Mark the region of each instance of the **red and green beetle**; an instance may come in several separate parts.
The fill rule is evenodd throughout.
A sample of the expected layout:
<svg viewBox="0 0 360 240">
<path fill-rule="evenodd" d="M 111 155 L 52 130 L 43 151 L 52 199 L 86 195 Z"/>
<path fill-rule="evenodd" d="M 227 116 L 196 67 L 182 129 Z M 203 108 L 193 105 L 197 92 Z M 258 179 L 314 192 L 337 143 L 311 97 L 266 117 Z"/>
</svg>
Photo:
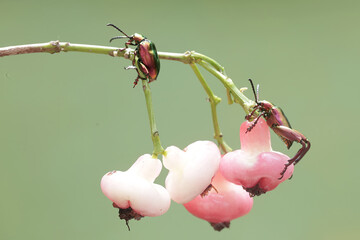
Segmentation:
<svg viewBox="0 0 360 240">
<path fill-rule="evenodd" d="M 282 109 L 265 100 L 261 101 L 258 100 L 259 85 L 257 85 L 257 92 L 255 92 L 254 84 L 250 78 L 249 80 L 252 87 L 255 98 L 256 105 L 253 109 L 252 112 L 245 117 L 246 120 L 251 120 L 258 110 L 258 114 L 253 123 L 247 130 L 246 132 L 250 132 L 255 126 L 260 118 L 260 117 L 264 117 L 266 121 L 268 126 L 279 136 L 289 149 L 294 141 L 300 143 L 302 146 L 298 151 L 293 158 L 289 159 L 283 170 L 280 174 L 282 176 L 278 179 L 283 179 L 284 174 L 289 166 L 294 163 L 294 165 L 298 163 L 304 156 L 309 150 L 311 145 L 310 142 L 303 134 L 296 130 L 292 129 L 290 124 Z"/>
<path fill-rule="evenodd" d="M 115 39 L 129 38 L 129 40 L 124 44 L 127 49 L 129 45 L 136 46 L 134 53 L 133 65 L 124 69 L 136 69 L 138 75 L 134 82 L 134 88 L 140 79 L 144 80 L 148 79 L 149 83 L 157 79 L 160 69 L 160 62 L 155 45 L 152 41 L 149 40 L 141 34 L 135 33 L 133 35 L 129 36 L 116 26 L 112 24 L 107 24 L 107 26 L 113 27 L 125 35 L 126 36 L 117 36 L 110 39 L 110 42 Z"/>
</svg>

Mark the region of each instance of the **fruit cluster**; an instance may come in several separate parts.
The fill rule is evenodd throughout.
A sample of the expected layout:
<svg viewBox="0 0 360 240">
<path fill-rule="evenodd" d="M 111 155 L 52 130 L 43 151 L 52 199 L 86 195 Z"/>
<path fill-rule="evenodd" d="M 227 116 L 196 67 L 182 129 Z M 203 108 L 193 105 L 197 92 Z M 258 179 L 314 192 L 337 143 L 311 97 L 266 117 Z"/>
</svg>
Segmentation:
<svg viewBox="0 0 360 240">
<path fill-rule="evenodd" d="M 125 220 L 127 225 L 130 219 L 139 219 L 145 216 L 159 216 L 168 211 L 172 200 L 179 204 L 183 204 L 188 211 L 195 216 L 209 222 L 215 230 L 219 231 L 230 225 L 230 221 L 249 213 L 253 205 L 253 197 L 275 189 L 279 184 L 292 176 L 294 166 L 290 165 L 282 176 L 284 165 L 288 163 L 289 157 L 281 153 L 272 150 L 271 145 L 269 128 L 265 120 L 260 119 L 250 133 L 246 130 L 251 126 L 251 122 L 245 121 L 240 128 L 240 135 L 241 149 L 230 152 L 222 156 L 217 145 L 209 141 L 198 141 L 191 144 L 183 150 L 173 146 L 167 148 L 163 157 L 163 165 L 169 171 L 164 187 L 153 182 L 160 174 L 162 167 L 161 161 L 148 154 L 140 156 L 134 164 L 125 172 L 113 171 L 104 175 L 101 181 L 101 188 L 104 194 L 113 202 L 113 206 L 119 209 L 119 217 Z"/>
</svg>

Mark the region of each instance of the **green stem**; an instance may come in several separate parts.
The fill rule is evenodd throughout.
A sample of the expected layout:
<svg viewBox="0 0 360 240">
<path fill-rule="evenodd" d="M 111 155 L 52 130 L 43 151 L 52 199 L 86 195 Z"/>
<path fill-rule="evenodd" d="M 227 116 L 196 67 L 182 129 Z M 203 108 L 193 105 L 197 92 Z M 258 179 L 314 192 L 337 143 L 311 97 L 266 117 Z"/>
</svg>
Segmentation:
<svg viewBox="0 0 360 240">
<path fill-rule="evenodd" d="M 21 54 L 44 52 L 52 53 L 76 51 L 77 52 L 82 52 L 102 54 L 106 54 L 112 56 L 122 57 L 133 60 L 134 50 L 129 48 L 119 48 L 103 46 L 80 44 L 75 44 L 67 42 L 51 41 L 52 42 L 45 43 L 22 45 L 0 48 L 0 57 Z M 179 61 L 185 63 L 185 64 L 198 63 L 222 82 L 223 84 L 239 104 L 242 106 L 246 113 L 249 113 L 249 109 L 255 105 L 255 103 L 242 94 L 230 78 L 226 76 L 224 69 L 221 65 L 214 60 L 202 54 L 192 51 L 188 51 L 184 53 L 157 52 L 160 59 Z"/>
<path fill-rule="evenodd" d="M 119 48 L 104 46 L 77 44 L 67 42 L 51 41 L 52 42 L 45 43 L 22 45 L 6 47 L 0 48 L 0 57 L 21 54 L 45 52 L 51 53 L 68 52 L 72 51 L 79 52 L 95 53 L 127 58 L 132 60 L 134 54 L 134 50 L 129 48 Z M 231 79 L 226 76 L 224 69 L 221 65 L 211 58 L 199 53 L 192 51 L 188 51 L 184 53 L 157 52 L 160 59 L 179 61 L 185 63 L 185 64 L 198 63 L 222 82 L 227 89 L 229 90 L 236 100 L 244 109 L 248 114 L 249 110 L 249 106 L 253 106 L 254 102 L 245 97 L 234 84 Z"/>
<path fill-rule="evenodd" d="M 222 73 L 225 73 L 224 67 L 223 67 L 213 59 L 205 55 L 198 53 L 194 51 L 188 51 L 182 54 L 180 53 L 158 52 L 158 55 L 160 59 L 173 60 L 182 62 L 186 64 L 190 64 L 194 62 L 203 61 L 207 62 L 208 63 L 212 66 L 218 71 Z"/>
<path fill-rule="evenodd" d="M 217 62 L 213 59 L 207 56 L 193 51 L 194 52 L 191 52 L 193 58 L 197 60 L 201 60 L 206 62 L 208 63 L 218 71 L 221 73 L 225 74 L 225 72 L 224 67 L 223 67 Z"/>
<path fill-rule="evenodd" d="M 209 100 L 211 108 L 211 113 L 213 122 L 214 132 L 214 137 L 217 141 L 220 146 L 221 150 L 225 153 L 233 151 L 232 150 L 225 142 L 223 139 L 223 134 L 221 133 L 218 121 L 216 107 L 218 103 L 220 103 L 221 99 L 215 95 L 214 94 L 199 70 L 195 63 L 191 63 L 190 65 L 195 74 L 199 80 L 209 98 Z"/>
<path fill-rule="evenodd" d="M 215 132 L 215 136 L 224 151 L 228 151 L 229 147 L 223 142 L 219 127 L 218 126 L 215 107 L 219 98 L 212 94 L 205 81 L 201 75 L 195 64 L 197 63 L 221 81 L 227 90 L 228 102 L 231 103 L 232 101 L 231 97 L 233 97 L 235 102 L 240 104 L 246 113 L 247 115 L 254 106 L 255 102 L 249 99 L 238 89 L 230 78 L 226 76 L 224 69 L 220 64 L 211 58 L 199 53 L 192 51 L 188 51 L 184 53 L 180 53 L 158 52 L 159 59 L 179 61 L 186 64 L 190 64 L 198 78 L 202 84 L 210 99 L 212 111 Z M 51 53 L 68 52 L 72 51 L 81 52 L 104 54 L 116 57 L 123 57 L 132 60 L 134 56 L 134 49 L 128 48 L 120 48 L 81 44 L 75 44 L 67 42 L 51 41 L 52 42 L 44 43 L 23 45 L 0 48 L 0 57 L 21 54 L 45 52 Z M 156 127 L 152 110 L 151 99 L 151 93 L 147 84 L 143 80 L 144 91 L 148 109 L 151 130 L 154 147 L 154 155 L 160 154 L 164 151 L 161 145 L 158 133 Z"/>
<path fill-rule="evenodd" d="M 213 75 L 220 80 L 225 87 L 230 93 L 234 98 L 236 102 L 240 104 L 244 110 L 246 114 L 250 114 L 250 110 L 255 104 L 255 102 L 249 99 L 238 89 L 230 78 L 223 74 L 219 72 L 211 66 L 206 62 L 202 61 L 199 61 L 198 64 L 205 68 L 205 69 Z"/>
<path fill-rule="evenodd" d="M 153 157 L 157 159 L 158 155 L 163 154 L 164 150 L 161 144 L 159 133 L 156 126 L 154 114 L 152 104 L 152 100 L 151 91 L 148 83 L 147 80 L 142 80 L 142 85 L 145 97 L 148 114 L 150 126 L 151 133 L 151 137 L 153 144 L 154 149 L 153 152 Z"/>
<path fill-rule="evenodd" d="M 22 54 L 35 53 L 45 52 L 53 54 L 53 53 L 66 52 L 74 51 L 77 52 L 85 52 L 90 53 L 105 54 L 113 56 L 125 57 L 125 51 L 121 51 L 121 49 L 112 47 L 92 45 L 82 44 L 75 44 L 67 42 L 51 41 L 52 42 L 44 43 L 33 44 L 13 46 L 0 48 L 0 57 Z"/>
</svg>

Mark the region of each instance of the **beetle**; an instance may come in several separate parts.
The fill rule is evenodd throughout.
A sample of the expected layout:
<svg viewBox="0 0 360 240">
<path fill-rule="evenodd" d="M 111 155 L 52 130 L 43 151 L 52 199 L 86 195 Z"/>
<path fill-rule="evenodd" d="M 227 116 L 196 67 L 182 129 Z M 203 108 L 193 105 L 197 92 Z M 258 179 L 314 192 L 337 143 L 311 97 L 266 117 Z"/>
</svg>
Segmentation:
<svg viewBox="0 0 360 240">
<path fill-rule="evenodd" d="M 309 140 L 300 132 L 292 128 L 287 118 L 281 108 L 276 106 L 269 102 L 265 100 L 259 102 L 259 85 L 257 85 L 257 92 L 255 92 L 255 88 L 253 82 L 249 78 L 255 98 L 256 105 L 251 112 L 244 118 L 250 121 L 258 110 L 258 115 L 255 119 L 252 125 L 247 129 L 246 133 L 251 131 L 256 125 L 258 121 L 263 116 L 268 126 L 279 136 L 289 149 L 294 141 L 300 143 L 302 146 L 298 151 L 293 158 L 289 159 L 280 175 L 279 180 L 283 178 L 284 174 L 289 166 L 294 163 L 294 165 L 298 163 L 304 156 L 309 150 L 311 145 Z"/>
<path fill-rule="evenodd" d="M 107 24 L 107 26 L 110 26 L 116 29 L 126 36 L 117 36 L 110 39 L 110 42 L 116 39 L 128 38 L 129 40 L 124 44 L 127 49 L 129 45 L 136 46 L 134 53 L 134 58 L 131 66 L 124 68 L 127 69 L 136 69 L 138 75 L 134 82 L 134 88 L 140 79 L 144 80 L 148 79 L 149 83 L 157 79 L 160 69 L 160 62 L 156 48 L 154 43 L 141 34 L 135 33 L 130 36 L 113 24 Z"/>
</svg>

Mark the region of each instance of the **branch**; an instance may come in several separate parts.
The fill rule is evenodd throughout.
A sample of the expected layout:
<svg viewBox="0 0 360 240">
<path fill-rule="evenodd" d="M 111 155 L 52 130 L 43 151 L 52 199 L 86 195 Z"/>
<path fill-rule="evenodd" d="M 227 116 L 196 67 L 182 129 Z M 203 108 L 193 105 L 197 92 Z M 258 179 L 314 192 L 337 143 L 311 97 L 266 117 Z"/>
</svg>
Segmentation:
<svg viewBox="0 0 360 240">
<path fill-rule="evenodd" d="M 214 95 L 196 65 L 198 64 L 221 81 L 224 86 L 227 90 L 228 100 L 232 100 L 231 97 L 233 97 L 235 102 L 239 103 L 247 114 L 256 103 L 250 100 L 237 88 L 233 82 L 225 73 L 224 67 L 211 58 L 199 53 L 192 51 L 188 51 L 182 54 L 180 53 L 158 52 L 159 59 L 178 61 L 190 65 L 203 87 L 209 97 L 215 135 L 215 137 L 224 153 L 231 151 L 231 149 L 225 142 L 221 133 L 217 117 L 216 105 L 220 102 L 220 98 Z M 0 48 L 0 57 L 23 54 L 36 53 L 42 53 L 42 52 L 54 54 L 55 53 L 75 51 L 76 52 L 82 52 L 104 54 L 114 57 L 122 57 L 133 61 L 135 50 L 130 48 L 120 48 L 81 44 L 75 44 L 67 42 L 51 41 L 46 43 L 22 45 Z M 150 89 L 146 80 L 142 80 L 143 88 L 145 96 L 150 123 L 151 135 L 154 146 L 153 156 L 157 157 L 159 154 L 163 154 L 164 149 L 161 145 L 159 135 L 156 126 L 152 107 L 151 94 Z"/>
<path fill-rule="evenodd" d="M 8 47 L 0 48 L 0 57 L 22 54 L 36 53 L 40 53 L 42 52 L 54 54 L 55 53 L 72 51 L 81 52 L 95 53 L 102 54 L 106 54 L 112 56 L 124 56 L 125 51 L 119 51 L 119 48 L 101 46 L 81 44 L 74 44 L 67 42 L 51 41 L 47 43 L 32 44 L 13 46 Z"/>
<path fill-rule="evenodd" d="M 77 52 L 82 52 L 104 54 L 115 57 L 123 57 L 132 60 L 134 57 L 134 49 L 128 48 L 119 48 L 104 46 L 77 44 L 67 42 L 52 41 L 45 43 L 22 45 L 0 48 L 0 57 L 22 54 L 35 53 L 39 53 L 44 52 L 54 54 L 54 53 L 74 51 Z M 234 84 L 230 78 L 226 75 L 223 67 L 217 62 L 211 58 L 199 53 L 192 51 L 188 51 L 184 53 L 157 52 L 160 59 L 177 61 L 189 64 L 197 63 L 199 64 L 221 81 L 227 90 L 234 98 L 236 102 L 240 104 L 246 113 L 249 113 L 250 109 L 256 104 L 252 100 L 248 99 Z"/>
</svg>

